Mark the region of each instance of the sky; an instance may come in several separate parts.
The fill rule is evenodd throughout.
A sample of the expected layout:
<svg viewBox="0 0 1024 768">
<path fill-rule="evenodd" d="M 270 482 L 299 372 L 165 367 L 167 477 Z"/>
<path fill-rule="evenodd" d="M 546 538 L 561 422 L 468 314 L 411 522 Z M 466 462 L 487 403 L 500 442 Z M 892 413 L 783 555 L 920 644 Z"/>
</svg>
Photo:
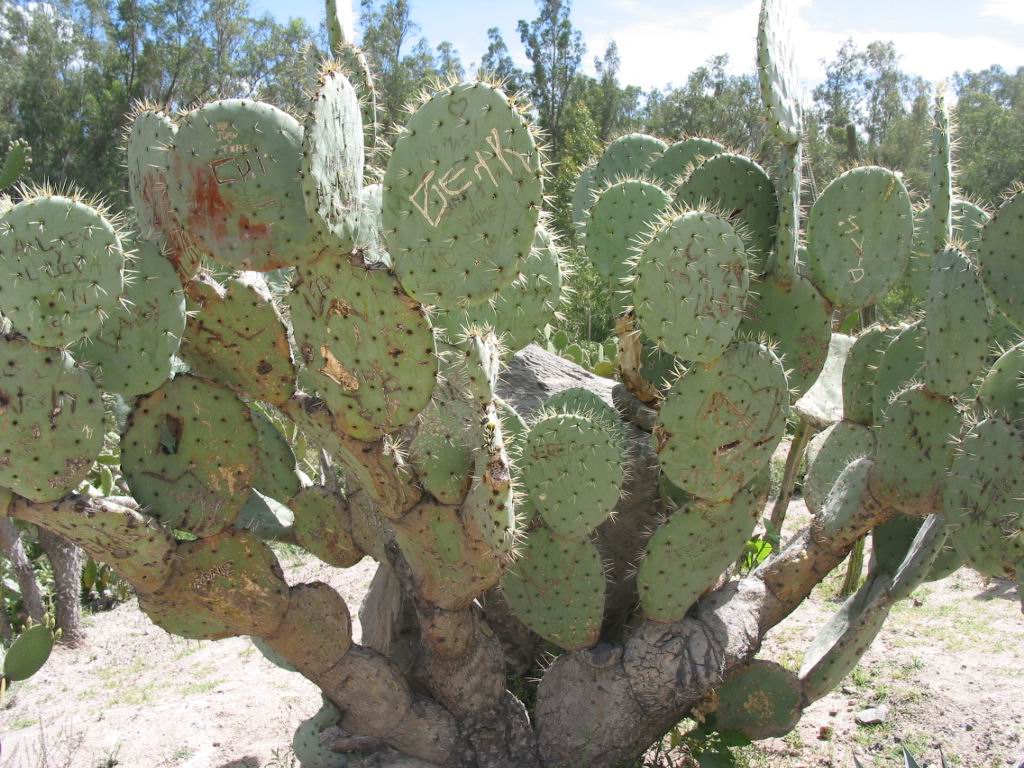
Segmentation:
<svg viewBox="0 0 1024 768">
<path fill-rule="evenodd" d="M 979 70 L 996 63 L 1011 71 L 1024 64 L 1024 0 L 792 0 L 798 15 L 796 30 L 803 77 L 809 87 L 824 79 L 823 59 L 831 60 L 843 40 L 850 38 L 862 46 L 874 40 L 892 40 L 902 57 L 902 69 L 932 81 L 943 80 L 958 71 Z M 752 72 L 759 0 L 575 0 L 572 7 L 573 24 L 582 32 L 587 45 L 586 68 L 593 73 L 593 61 L 613 38 L 618 45 L 622 63 L 620 82 L 650 88 L 683 83 L 688 73 L 711 56 L 728 52 L 733 73 Z M 445 39 L 452 42 L 466 65 L 478 62 L 487 45 L 486 29 L 498 26 L 514 57 L 522 64 L 527 61 L 515 29 L 518 19 L 533 19 L 537 13 L 534 0 L 410 0 L 412 19 L 433 46 Z M 324 0 L 252 0 L 255 11 L 265 10 L 281 20 L 300 15 L 316 28 L 324 17 Z"/>
</svg>

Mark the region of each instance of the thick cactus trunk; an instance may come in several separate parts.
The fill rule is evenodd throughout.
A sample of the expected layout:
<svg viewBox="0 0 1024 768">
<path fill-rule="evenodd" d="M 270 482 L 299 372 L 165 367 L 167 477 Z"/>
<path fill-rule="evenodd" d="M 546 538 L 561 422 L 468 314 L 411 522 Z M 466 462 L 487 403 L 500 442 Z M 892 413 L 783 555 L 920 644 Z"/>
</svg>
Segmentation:
<svg viewBox="0 0 1024 768">
<path fill-rule="evenodd" d="M 84 563 L 84 554 L 80 548 L 66 539 L 43 528 L 39 528 L 40 543 L 53 566 L 55 586 L 54 599 L 56 628 L 61 632 L 61 642 L 70 646 L 80 646 L 85 640 L 80 601 L 81 595 L 81 574 Z"/>
<path fill-rule="evenodd" d="M 15 575 L 28 616 L 35 622 L 41 623 L 46 611 L 39 583 L 34 570 L 27 556 L 18 531 L 12 520 L 0 516 L 0 551 L 7 559 Z"/>
</svg>

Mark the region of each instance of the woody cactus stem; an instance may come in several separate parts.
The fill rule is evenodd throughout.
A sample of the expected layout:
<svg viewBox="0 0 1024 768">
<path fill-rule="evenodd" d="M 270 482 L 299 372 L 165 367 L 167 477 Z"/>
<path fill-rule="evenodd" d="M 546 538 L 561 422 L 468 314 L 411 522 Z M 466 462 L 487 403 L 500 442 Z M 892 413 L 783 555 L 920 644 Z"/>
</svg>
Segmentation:
<svg viewBox="0 0 1024 768">
<path fill-rule="evenodd" d="M 807 419 L 801 417 L 793 436 L 787 456 L 778 496 L 773 506 L 770 518 L 771 527 L 773 531 L 780 533 L 783 525 L 794 490 L 797 475 L 805 454 L 807 445 L 815 431 Z"/>
</svg>

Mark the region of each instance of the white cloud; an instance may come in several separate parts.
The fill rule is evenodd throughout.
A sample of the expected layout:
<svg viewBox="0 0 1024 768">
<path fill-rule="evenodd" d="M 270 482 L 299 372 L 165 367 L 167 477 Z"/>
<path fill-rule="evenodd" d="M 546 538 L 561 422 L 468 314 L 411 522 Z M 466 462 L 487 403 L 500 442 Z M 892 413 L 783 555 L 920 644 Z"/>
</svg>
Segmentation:
<svg viewBox="0 0 1024 768">
<path fill-rule="evenodd" d="M 1024 25 L 1024 4 L 1019 0 L 987 0 L 983 6 L 980 12 L 982 16 L 994 17 L 1009 21 L 1014 24 Z"/>
</svg>

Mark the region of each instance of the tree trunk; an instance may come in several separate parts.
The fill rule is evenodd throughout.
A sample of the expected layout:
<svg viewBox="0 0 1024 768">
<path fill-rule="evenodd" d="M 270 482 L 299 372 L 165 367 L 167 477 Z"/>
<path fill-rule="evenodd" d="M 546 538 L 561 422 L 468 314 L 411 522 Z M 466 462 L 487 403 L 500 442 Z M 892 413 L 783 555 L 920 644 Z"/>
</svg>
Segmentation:
<svg viewBox="0 0 1024 768">
<path fill-rule="evenodd" d="M 30 618 L 37 623 L 41 623 L 45 616 L 46 611 L 41 589 L 37 577 L 23 545 L 17 528 L 12 520 L 6 517 L 0 517 L 0 550 L 8 560 L 18 582 L 25 608 Z"/>
<path fill-rule="evenodd" d="M 81 575 L 84 562 L 84 554 L 80 548 L 66 539 L 40 527 L 39 532 L 40 543 L 50 560 L 54 570 L 55 588 L 54 596 L 56 629 L 61 631 L 61 642 L 70 646 L 80 646 L 86 638 L 81 623 Z"/>
</svg>

